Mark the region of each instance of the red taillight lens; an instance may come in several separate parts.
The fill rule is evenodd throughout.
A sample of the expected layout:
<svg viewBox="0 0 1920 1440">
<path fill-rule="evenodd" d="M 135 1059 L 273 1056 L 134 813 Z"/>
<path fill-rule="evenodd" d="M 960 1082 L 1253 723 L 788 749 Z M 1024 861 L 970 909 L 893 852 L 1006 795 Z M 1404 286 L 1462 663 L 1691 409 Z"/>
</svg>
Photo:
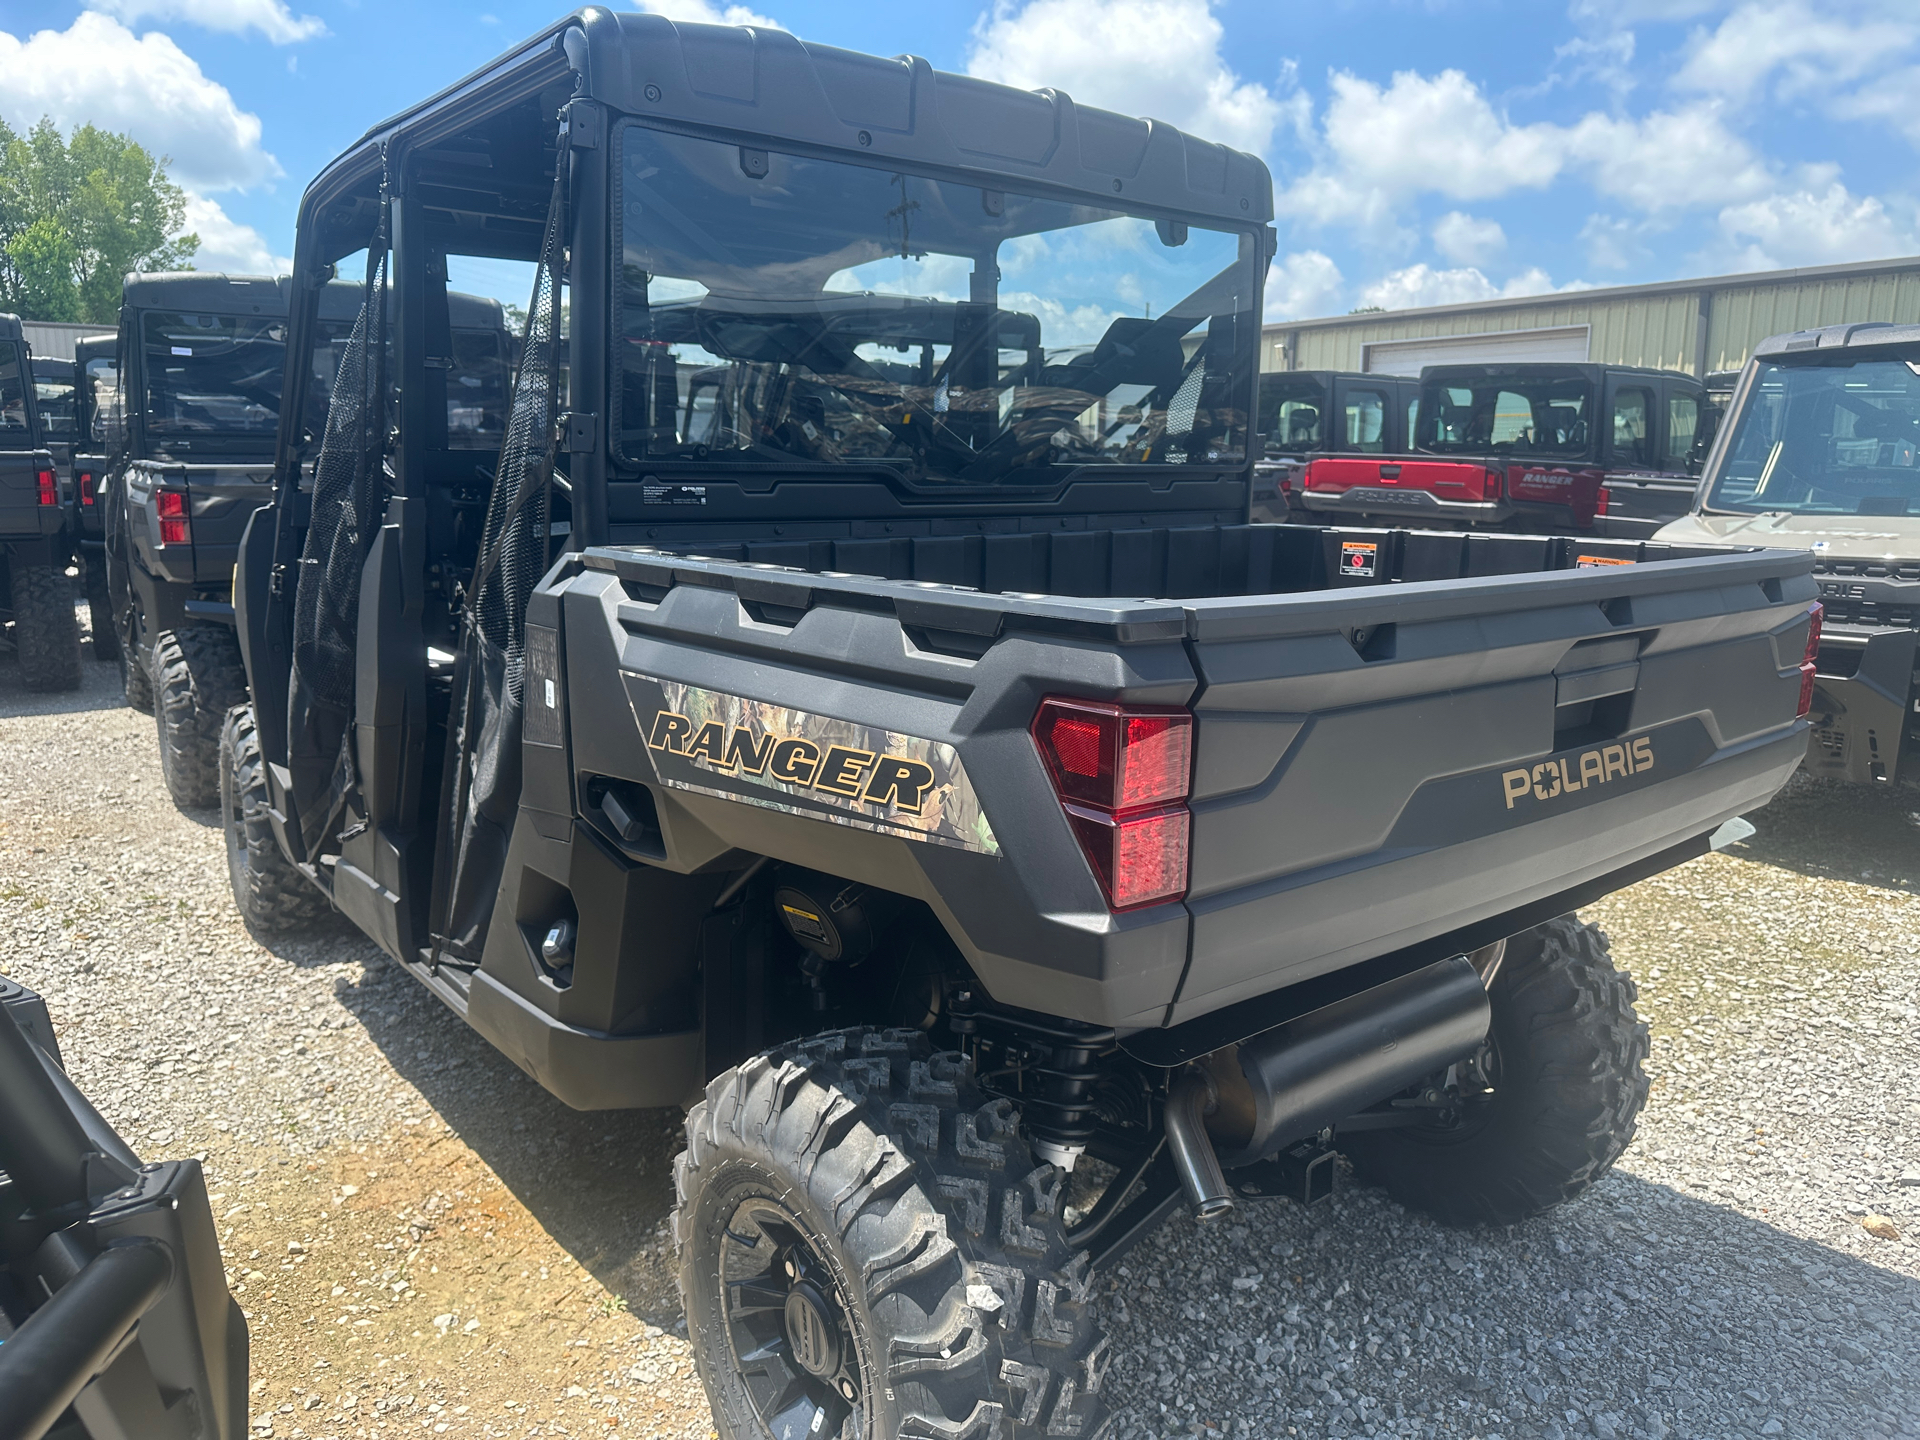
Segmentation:
<svg viewBox="0 0 1920 1440">
<path fill-rule="evenodd" d="M 184 492 L 162 490 L 155 493 L 154 502 L 159 522 L 160 542 L 166 545 L 189 543 L 188 497 Z"/>
<path fill-rule="evenodd" d="M 80 501 L 83 506 L 92 506 L 96 501 L 95 476 L 90 472 L 81 472 L 79 479 Z"/>
<path fill-rule="evenodd" d="M 1607 487 L 1603 484 L 1597 487 L 1595 497 L 1595 517 L 1603 517 L 1608 513 L 1609 499 L 1609 492 Z"/>
<path fill-rule="evenodd" d="M 1503 472 L 1497 469 L 1489 468 L 1486 473 L 1485 496 L 1486 500 L 1497 500 L 1503 497 L 1505 478 Z"/>
<path fill-rule="evenodd" d="M 1810 713 L 1815 677 L 1817 654 L 1823 626 L 1823 606 L 1817 602 L 1812 606 L 1809 616 L 1809 629 L 1803 660 L 1800 666 L 1801 684 L 1798 703 L 1797 717 L 1805 717 Z"/>
<path fill-rule="evenodd" d="M 1183 711 L 1144 711 L 1096 702 L 1050 699 L 1042 703 L 1034 732 L 1060 796 L 1114 811 L 1136 809 L 1182 799 L 1188 793 L 1191 756 L 1192 716 Z"/>
<path fill-rule="evenodd" d="M 1190 816 L 1184 804 L 1123 816 L 1070 803 L 1064 807 L 1075 834 L 1109 898 L 1112 910 L 1120 911 L 1177 898 L 1186 891 L 1190 840 Z"/>
<path fill-rule="evenodd" d="M 50 507 L 58 505 L 59 500 L 58 488 L 55 473 L 51 470 L 42 470 L 37 473 L 38 505 Z"/>
<path fill-rule="evenodd" d="M 1127 707 L 1101 702 L 1051 698 L 1043 701 L 1033 727 L 1034 738 L 1072 828 L 1106 893 L 1111 908 L 1118 911 L 1177 898 L 1186 891 L 1191 818 L 1183 802 L 1190 791 L 1193 719 L 1186 711 Z"/>
</svg>

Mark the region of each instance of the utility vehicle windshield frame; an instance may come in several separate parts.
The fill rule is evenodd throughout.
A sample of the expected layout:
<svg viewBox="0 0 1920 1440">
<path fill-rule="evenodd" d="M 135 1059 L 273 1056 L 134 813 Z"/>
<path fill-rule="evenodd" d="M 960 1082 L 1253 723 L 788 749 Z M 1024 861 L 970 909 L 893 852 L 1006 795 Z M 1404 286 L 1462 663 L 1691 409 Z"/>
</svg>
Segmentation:
<svg viewBox="0 0 1920 1440">
<path fill-rule="evenodd" d="M 970 185 L 890 166 L 755 149 L 626 123 L 619 127 L 613 221 L 618 276 L 614 432 L 617 458 L 632 466 L 682 465 L 727 472 L 750 466 L 836 471 L 885 467 L 913 484 L 938 487 L 1049 483 L 1082 466 L 1244 464 L 1256 353 L 1257 237 L 1253 231 L 1135 215 L 1123 209 Z"/>
<path fill-rule="evenodd" d="M 1828 357 L 1759 362 L 1739 407 L 1703 504 L 1706 511 L 1814 515 L 1920 515 L 1920 359 L 1856 352 Z"/>
<path fill-rule="evenodd" d="M 1582 375 L 1544 376 L 1505 375 L 1469 376 L 1454 374 L 1430 378 L 1422 384 L 1417 413 L 1415 449 L 1438 454 L 1495 455 L 1514 458 L 1565 462 L 1587 459 L 1593 451 L 1594 381 Z"/>
</svg>

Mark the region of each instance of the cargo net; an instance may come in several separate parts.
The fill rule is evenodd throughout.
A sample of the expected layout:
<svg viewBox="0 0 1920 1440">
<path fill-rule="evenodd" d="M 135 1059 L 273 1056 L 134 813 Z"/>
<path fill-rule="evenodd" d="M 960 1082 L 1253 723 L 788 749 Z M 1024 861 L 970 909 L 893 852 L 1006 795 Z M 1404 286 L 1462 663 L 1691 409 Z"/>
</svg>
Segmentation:
<svg viewBox="0 0 1920 1440">
<path fill-rule="evenodd" d="M 363 303 L 338 366 L 312 486 L 311 518 L 299 564 L 294 604 L 294 644 L 289 697 L 289 766 L 305 849 L 310 858 L 323 848 L 353 784 L 350 738 L 362 566 L 382 515 L 387 486 L 385 472 L 388 254 L 385 216 L 370 248 Z"/>
<path fill-rule="evenodd" d="M 564 191 L 557 175 L 504 439 L 466 605 L 455 683 L 454 736 L 448 752 L 446 825 L 439 853 L 452 858 L 436 900 L 431 964 L 473 968 L 481 959 L 520 792 L 525 624 L 528 601 L 548 562 L 551 485 L 557 449 L 562 300 L 561 282 Z"/>
<path fill-rule="evenodd" d="M 554 460 L 561 318 L 562 205 L 558 185 L 551 205 L 493 490 L 490 497 L 469 604 L 473 628 L 510 659 L 509 681 L 517 697 L 527 601 L 547 564 L 550 526 L 550 481 Z"/>
</svg>

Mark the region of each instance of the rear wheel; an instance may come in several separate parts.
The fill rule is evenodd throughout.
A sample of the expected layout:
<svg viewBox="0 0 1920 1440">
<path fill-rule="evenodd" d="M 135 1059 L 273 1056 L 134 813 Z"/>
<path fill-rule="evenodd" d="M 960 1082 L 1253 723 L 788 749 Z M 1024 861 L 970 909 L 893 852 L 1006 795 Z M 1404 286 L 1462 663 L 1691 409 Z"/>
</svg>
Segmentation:
<svg viewBox="0 0 1920 1440">
<path fill-rule="evenodd" d="M 138 616 L 130 606 L 117 620 L 118 641 L 115 657 L 118 663 L 126 703 L 138 713 L 153 714 L 154 702 L 151 672 L 152 657 L 150 650 L 141 640 L 142 626 Z"/>
<path fill-rule="evenodd" d="M 176 805 L 191 809 L 210 808 L 220 800 L 220 731 L 227 711 L 247 698 L 245 671 L 234 632 L 218 626 L 191 626 L 177 631 L 164 631 L 157 637 L 152 658 L 153 699 L 163 775 Z"/>
<path fill-rule="evenodd" d="M 113 617 L 103 556 L 81 561 L 84 590 L 89 610 L 89 625 L 93 658 L 96 662 L 107 663 L 120 659 L 120 637 Z"/>
<path fill-rule="evenodd" d="M 270 797 L 250 704 L 231 709 L 224 719 L 220 739 L 220 797 L 230 884 L 237 907 L 249 929 L 263 936 L 281 935 L 325 921 L 332 913 L 331 901 L 285 857 L 272 831 L 269 815 Z"/>
<path fill-rule="evenodd" d="M 1108 1349 L 1092 1320 L 1087 1256 L 1069 1254 L 1062 1231 L 1065 1174 L 1033 1159 L 1008 1102 L 987 1097 L 958 1053 L 936 1053 L 919 1031 L 854 1029 L 784 1047 L 721 1074 L 687 1119 L 688 1148 L 676 1162 L 675 1228 L 681 1251 L 680 1287 L 695 1358 L 723 1440 L 887 1440 L 899 1436 L 1017 1440 L 1100 1434 L 1107 1414 L 1099 1398 Z"/>
<path fill-rule="evenodd" d="M 14 563 L 10 566 L 10 596 L 17 661 L 22 687 L 30 691 L 46 692 L 76 689 L 81 681 L 79 629 L 70 577 L 46 564 Z"/>
<path fill-rule="evenodd" d="M 1395 1199 L 1452 1224 L 1512 1224 L 1578 1196 L 1604 1176 L 1631 1141 L 1650 1087 L 1643 1066 L 1648 1053 L 1648 1031 L 1637 1015 L 1634 981 L 1614 967 L 1603 931 L 1565 915 L 1510 939 L 1490 993 L 1492 1024 L 1482 1063 L 1488 1085 L 1434 1125 L 1354 1134 L 1338 1142 L 1360 1177 L 1382 1185 Z"/>
</svg>

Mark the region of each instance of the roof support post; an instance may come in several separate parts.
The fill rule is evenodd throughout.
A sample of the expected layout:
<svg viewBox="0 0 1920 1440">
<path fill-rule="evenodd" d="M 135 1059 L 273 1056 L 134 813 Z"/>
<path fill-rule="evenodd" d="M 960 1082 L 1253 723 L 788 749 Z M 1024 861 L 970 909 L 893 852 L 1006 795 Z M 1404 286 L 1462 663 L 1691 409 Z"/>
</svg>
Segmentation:
<svg viewBox="0 0 1920 1440">
<path fill-rule="evenodd" d="M 610 469 L 607 418 L 610 412 L 609 366 L 613 257 L 610 253 L 609 171 L 614 148 L 601 105 L 578 97 L 570 103 L 559 163 L 570 165 L 568 192 L 571 198 L 570 261 L 568 280 L 570 387 L 569 403 L 576 424 L 586 420 L 592 431 L 586 451 L 576 449 L 567 457 L 572 496 L 572 532 L 569 549 L 606 543 L 608 536 L 607 486 Z"/>
</svg>

